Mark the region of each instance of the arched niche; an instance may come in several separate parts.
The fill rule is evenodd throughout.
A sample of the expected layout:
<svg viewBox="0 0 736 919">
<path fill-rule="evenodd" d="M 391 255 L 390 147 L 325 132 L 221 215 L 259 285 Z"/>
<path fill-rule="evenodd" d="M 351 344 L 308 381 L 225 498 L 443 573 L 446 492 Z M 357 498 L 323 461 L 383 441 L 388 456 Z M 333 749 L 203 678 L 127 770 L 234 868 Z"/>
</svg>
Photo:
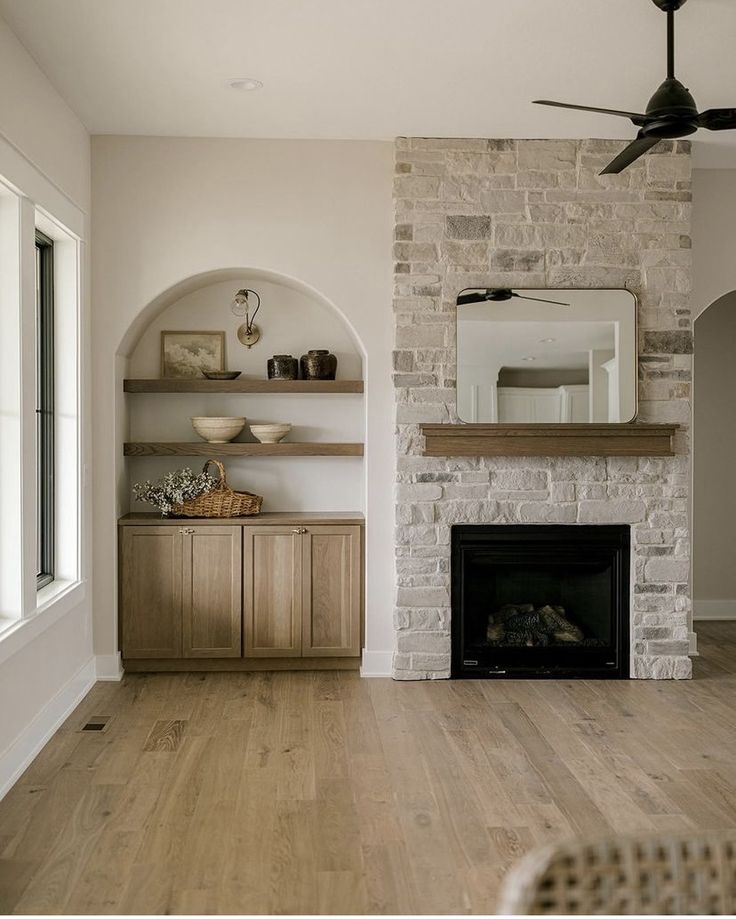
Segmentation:
<svg viewBox="0 0 736 919">
<path fill-rule="evenodd" d="M 129 357 L 147 329 L 161 313 L 184 298 L 206 288 L 227 283 L 238 285 L 244 282 L 258 290 L 259 283 L 294 292 L 309 301 L 319 305 L 339 319 L 348 332 L 358 353 L 365 357 L 365 349 L 355 329 L 338 306 L 310 285 L 290 276 L 268 269 L 241 266 L 211 270 L 190 276 L 168 287 L 141 309 L 124 334 L 116 350 L 117 354 L 123 357 Z M 262 324 L 267 321 L 267 302 L 259 319 Z M 233 293 L 238 288 L 234 286 Z"/>
<path fill-rule="evenodd" d="M 310 348 L 328 348 L 338 355 L 338 379 L 362 378 L 366 355 L 357 334 L 338 307 L 307 284 L 270 270 L 247 268 L 226 268 L 197 274 L 169 287 L 142 309 L 121 340 L 118 350 L 119 376 L 150 378 L 160 374 L 160 334 L 162 330 L 223 330 L 226 334 L 226 365 L 247 377 L 266 378 L 266 360 L 276 353 L 290 353 L 297 357 Z M 134 394 L 120 401 L 119 429 L 122 440 L 187 442 L 200 440 L 191 427 L 190 417 L 200 415 L 243 415 L 251 422 L 287 421 L 293 425 L 290 441 L 365 441 L 365 411 L 361 396 L 269 394 Z M 264 495 L 264 510 L 359 511 L 364 509 L 365 475 L 362 458 L 229 458 L 226 462 L 230 484 Z M 154 478 L 182 466 L 198 467 L 204 461 L 194 457 L 138 457 L 129 459 L 118 481 L 120 510 L 151 510 L 130 500 L 130 483 Z M 257 321 L 263 338 L 250 350 L 241 345 L 235 332 L 244 319 L 234 316 L 229 308 L 234 294 L 241 286 L 256 289 L 263 299 Z"/>
<path fill-rule="evenodd" d="M 695 619 L 736 618 L 736 568 L 733 563 L 734 521 L 736 514 L 736 483 L 733 478 L 731 457 L 736 453 L 736 363 L 732 357 L 736 338 L 736 289 L 721 296 L 701 312 L 694 324 L 692 526 L 693 550 L 693 591 Z"/>
</svg>

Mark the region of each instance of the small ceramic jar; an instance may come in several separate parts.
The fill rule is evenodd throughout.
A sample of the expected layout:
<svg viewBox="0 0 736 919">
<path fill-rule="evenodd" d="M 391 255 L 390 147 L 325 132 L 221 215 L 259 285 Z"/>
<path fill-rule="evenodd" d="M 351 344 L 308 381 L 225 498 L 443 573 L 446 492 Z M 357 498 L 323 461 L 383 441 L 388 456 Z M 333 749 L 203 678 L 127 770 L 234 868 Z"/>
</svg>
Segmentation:
<svg viewBox="0 0 736 919">
<path fill-rule="evenodd" d="M 334 380 L 336 375 L 337 363 L 337 357 L 325 349 L 315 349 L 302 356 L 300 360 L 301 370 L 301 375 L 304 380 Z"/>
<path fill-rule="evenodd" d="M 267 361 L 267 373 L 268 379 L 285 380 L 296 380 L 298 377 L 298 370 L 299 364 L 296 358 L 290 355 L 275 355 Z"/>
</svg>

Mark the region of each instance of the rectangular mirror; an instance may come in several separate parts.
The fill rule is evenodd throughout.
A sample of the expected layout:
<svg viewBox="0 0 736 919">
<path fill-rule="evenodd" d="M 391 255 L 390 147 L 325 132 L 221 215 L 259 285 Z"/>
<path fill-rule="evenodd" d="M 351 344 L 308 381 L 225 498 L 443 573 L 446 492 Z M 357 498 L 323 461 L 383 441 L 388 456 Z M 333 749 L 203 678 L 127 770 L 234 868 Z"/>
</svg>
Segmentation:
<svg viewBox="0 0 736 919">
<path fill-rule="evenodd" d="M 461 421 L 475 423 L 622 423 L 633 421 L 637 412 L 637 302 L 634 295 L 626 289 L 493 289 L 464 289 L 457 299 L 457 410 Z"/>
</svg>

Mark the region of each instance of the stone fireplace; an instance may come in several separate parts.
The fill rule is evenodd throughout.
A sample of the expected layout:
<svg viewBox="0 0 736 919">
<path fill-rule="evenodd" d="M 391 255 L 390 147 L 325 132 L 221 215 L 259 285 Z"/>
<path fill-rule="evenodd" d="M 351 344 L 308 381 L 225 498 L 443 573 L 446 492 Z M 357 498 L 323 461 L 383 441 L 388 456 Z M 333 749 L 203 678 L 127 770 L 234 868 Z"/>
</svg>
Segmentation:
<svg viewBox="0 0 736 919">
<path fill-rule="evenodd" d="M 689 678 L 690 553 L 688 515 L 691 352 L 690 156 L 688 142 L 665 142 L 620 176 L 597 175 L 620 147 L 621 141 L 517 140 L 399 138 L 396 143 L 395 212 L 395 294 L 396 340 L 394 362 L 397 414 L 396 557 L 397 581 L 395 675 L 397 679 L 448 678 L 451 672 L 451 536 L 453 524 L 625 525 L 630 528 L 629 629 L 629 674 L 636 678 Z M 639 421 L 680 423 L 673 457 L 424 457 L 420 424 L 455 422 L 455 299 L 467 287 L 627 287 L 639 297 Z"/>
</svg>

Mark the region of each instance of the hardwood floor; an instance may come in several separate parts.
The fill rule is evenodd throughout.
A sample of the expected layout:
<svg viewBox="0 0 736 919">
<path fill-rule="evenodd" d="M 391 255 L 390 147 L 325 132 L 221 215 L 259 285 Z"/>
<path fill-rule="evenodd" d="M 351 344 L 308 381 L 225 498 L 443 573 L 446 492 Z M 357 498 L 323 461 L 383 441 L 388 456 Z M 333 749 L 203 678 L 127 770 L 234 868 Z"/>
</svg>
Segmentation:
<svg viewBox="0 0 736 919">
<path fill-rule="evenodd" d="M 405 683 L 361 679 L 354 673 L 235 673 L 130 675 L 120 684 L 98 684 L 0 804 L 0 910 L 7 913 L 492 913 L 498 884 L 508 866 L 533 845 L 568 834 L 730 827 L 736 823 L 736 624 L 701 624 L 696 679 L 691 682 L 471 682 Z M 83 733 L 78 729 L 93 716 L 110 716 L 103 732 Z"/>
</svg>

